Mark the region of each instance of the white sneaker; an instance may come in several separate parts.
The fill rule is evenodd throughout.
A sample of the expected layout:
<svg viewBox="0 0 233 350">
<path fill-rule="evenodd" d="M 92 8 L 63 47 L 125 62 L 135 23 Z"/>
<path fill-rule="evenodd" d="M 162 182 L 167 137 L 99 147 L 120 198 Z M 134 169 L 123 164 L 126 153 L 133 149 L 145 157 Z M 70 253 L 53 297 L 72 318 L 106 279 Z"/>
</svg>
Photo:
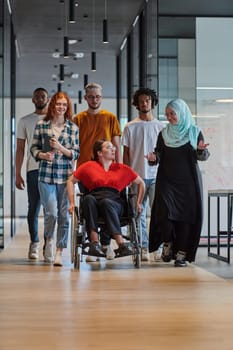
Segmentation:
<svg viewBox="0 0 233 350">
<path fill-rule="evenodd" d="M 56 251 L 54 262 L 54 264 L 52 265 L 57 266 L 63 266 L 62 261 L 62 251 L 58 250 L 60 251 Z"/>
<path fill-rule="evenodd" d="M 40 243 L 38 242 L 31 242 L 29 246 L 28 258 L 34 260 L 39 259 L 39 251 Z"/>
<path fill-rule="evenodd" d="M 45 262 L 52 263 L 54 259 L 53 254 L 53 240 L 51 239 L 46 239 L 46 241 L 44 253 L 44 258 Z"/>
<path fill-rule="evenodd" d="M 115 257 L 115 253 L 112 248 L 111 245 L 102 245 L 102 249 L 103 251 L 106 255 L 106 259 L 109 260 L 113 260 Z"/>
<path fill-rule="evenodd" d="M 150 254 L 150 260 L 153 261 L 158 262 L 162 260 L 161 257 L 162 253 L 162 249 L 160 247 L 159 249 L 155 251 Z"/>
<path fill-rule="evenodd" d="M 87 256 L 86 258 L 86 262 L 95 262 L 99 261 L 99 258 L 94 256 Z"/>
<path fill-rule="evenodd" d="M 149 261 L 149 257 L 148 250 L 147 248 L 142 248 L 141 255 L 141 261 Z"/>
</svg>

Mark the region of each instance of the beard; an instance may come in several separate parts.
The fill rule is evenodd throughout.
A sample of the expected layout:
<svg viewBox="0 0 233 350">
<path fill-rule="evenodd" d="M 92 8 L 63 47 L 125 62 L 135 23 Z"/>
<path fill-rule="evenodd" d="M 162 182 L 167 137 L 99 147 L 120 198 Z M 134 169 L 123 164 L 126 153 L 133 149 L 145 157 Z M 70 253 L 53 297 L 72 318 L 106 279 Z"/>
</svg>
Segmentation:
<svg viewBox="0 0 233 350">
<path fill-rule="evenodd" d="M 43 103 L 45 104 L 38 104 L 34 105 L 36 106 L 36 109 L 41 110 L 42 110 L 46 107 L 47 103 Z"/>
<path fill-rule="evenodd" d="M 99 109 L 101 104 L 100 103 L 93 105 L 89 104 L 88 107 L 93 110 Z"/>
<path fill-rule="evenodd" d="M 145 114 L 150 112 L 150 109 L 146 108 L 142 108 L 141 107 L 140 112 Z"/>
</svg>

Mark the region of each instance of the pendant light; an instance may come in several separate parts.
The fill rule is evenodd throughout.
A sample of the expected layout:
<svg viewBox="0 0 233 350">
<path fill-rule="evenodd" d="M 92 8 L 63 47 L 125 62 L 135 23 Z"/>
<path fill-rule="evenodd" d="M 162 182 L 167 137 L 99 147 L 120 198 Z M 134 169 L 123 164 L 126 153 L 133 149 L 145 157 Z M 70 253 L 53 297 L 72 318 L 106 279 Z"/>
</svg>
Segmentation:
<svg viewBox="0 0 233 350">
<path fill-rule="evenodd" d="M 107 12 L 107 0 L 105 0 L 105 16 L 103 22 L 103 43 L 109 43 L 108 38 L 108 27 Z"/>
<path fill-rule="evenodd" d="M 95 0 L 92 0 L 93 8 L 93 15 L 92 32 L 92 39 L 93 49 L 91 53 L 91 69 L 92 71 L 96 71 L 96 60 L 95 43 Z"/>
</svg>

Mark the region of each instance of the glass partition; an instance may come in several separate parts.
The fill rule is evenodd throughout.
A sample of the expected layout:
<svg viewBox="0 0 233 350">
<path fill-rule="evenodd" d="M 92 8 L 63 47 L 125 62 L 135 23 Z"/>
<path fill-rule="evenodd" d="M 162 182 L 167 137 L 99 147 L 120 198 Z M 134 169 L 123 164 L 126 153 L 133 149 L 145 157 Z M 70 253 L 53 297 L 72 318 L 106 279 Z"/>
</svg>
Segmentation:
<svg viewBox="0 0 233 350">
<path fill-rule="evenodd" d="M 15 84 L 15 43 L 11 19 L 11 15 L 8 9 L 7 2 L 0 0 L 0 83 L 0 130 L 1 134 L 0 157 L 0 248 L 4 248 L 6 240 L 14 235 L 15 207 L 15 197 L 14 199 L 15 187 L 14 173 L 15 163 L 15 129 L 14 124 Z"/>
<path fill-rule="evenodd" d="M 3 27 L 3 1 L 0 1 L 0 24 L 1 22 L 0 29 L 0 131 L 1 135 L 0 140 L 1 138 L 0 145 L 0 248 L 4 248 L 4 224 L 3 199 L 3 156 L 4 152 L 3 143 L 4 136 L 3 121 L 3 71 L 3 47 L 4 41 L 3 32 L 4 34 Z"/>
</svg>

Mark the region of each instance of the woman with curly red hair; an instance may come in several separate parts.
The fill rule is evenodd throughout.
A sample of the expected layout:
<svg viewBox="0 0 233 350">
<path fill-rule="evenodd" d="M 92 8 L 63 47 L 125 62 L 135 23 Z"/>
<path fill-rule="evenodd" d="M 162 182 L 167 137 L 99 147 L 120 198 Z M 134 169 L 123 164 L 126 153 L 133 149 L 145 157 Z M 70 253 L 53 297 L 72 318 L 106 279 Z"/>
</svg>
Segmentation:
<svg viewBox="0 0 233 350">
<path fill-rule="evenodd" d="M 63 92 L 56 92 L 51 99 L 48 107 L 48 111 L 44 119 L 38 122 L 35 129 L 31 148 L 31 152 L 35 159 L 40 162 L 38 184 L 42 204 L 44 208 L 45 243 L 44 256 L 45 261 L 50 263 L 54 262 L 55 266 L 62 266 L 62 250 L 67 247 L 69 222 L 68 209 L 68 200 L 66 186 L 67 179 L 72 174 L 74 166 L 74 161 L 79 157 L 79 132 L 77 127 L 72 121 L 72 105 L 69 96 Z M 55 226 L 57 222 L 57 232 L 56 255 L 54 260 L 53 253 L 53 241 Z"/>
</svg>

